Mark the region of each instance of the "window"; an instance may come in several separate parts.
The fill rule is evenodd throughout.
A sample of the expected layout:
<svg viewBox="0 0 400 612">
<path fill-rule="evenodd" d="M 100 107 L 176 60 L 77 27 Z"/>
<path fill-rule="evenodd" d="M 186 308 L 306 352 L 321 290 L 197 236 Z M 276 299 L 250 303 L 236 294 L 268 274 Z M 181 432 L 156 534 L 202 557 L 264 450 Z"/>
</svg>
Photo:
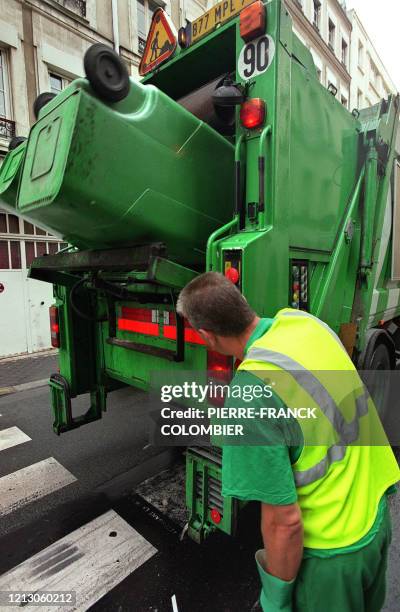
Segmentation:
<svg viewBox="0 0 400 612">
<path fill-rule="evenodd" d="M 7 64 L 7 56 L 5 51 L 0 48 L 0 137 L 5 138 L 12 138 L 15 134 L 15 123 L 10 118 L 11 112 L 10 107 L 9 86 Z"/>
<path fill-rule="evenodd" d="M 6 118 L 6 117 L 10 118 L 10 106 L 9 102 L 8 81 L 8 74 L 7 67 L 6 54 L 4 50 L 0 49 L 0 117 Z"/>
<path fill-rule="evenodd" d="M 320 27 L 321 9 L 321 4 L 319 0 L 313 0 L 313 24 L 319 31 Z"/>
<path fill-rule="evenodd" d="M 358 88 L 357 97 L 357 108 L 360 109 L 363 107 L 363 94 L 361 90 L 359 89 Z"/>
<path fill-rule="evenodd" d="M 70 81 L 64 77 L 55 73 L 49 72 L 50 90 L 53 93 L 57 95 L 59 93 L 69 85 Z"/>
<path fill-rule="evenodd" d="M 370 66 L 371 70 L 370 79 L 371 83 L 374 85 L 375 89 L 378 89 L 379 85 L 379 79 L 380 77 L 379 72 L 376 66 L 372 60 L 371 59 Z"/>
<path fill-rule="evenodd" d="M 21 249 L 20 242 L 11 240 L 0 240 L 0 269 L 21 269 Z"/>
<path fill-rule="evenodd" d="M 26 266 L 29 267 L 32 263 L 35 258 L 42 256 L 46 254 L 55 254 L 62 248 L 65 243 L 62 243 L 54 241 L 35 241 L 26 241 L 25 244 L 26 262 Z"/>
<path fill-rule="evenodd" d="M 47 236 L 53 238 L 53 235 L 47 232 L 41 228 L 30 223 L 31 222 L 24 221 L 23 224 L 23 231 L 24 235 L 31 236 Z"/>
<path fill-rule="evenodd" d="M 348 108 L 348 101 L 346 97 L 342 94 L 341 97 L 341 104 L 346 108 Z"/>
<path fill-rule="evenodd" d="M 362 70 L 364 66 L 364 49 L 363 45 L 360 40 L 358 44 L 358 65 Z"/>
<path fill-rule="evenodd" d="M 348 45 L 346 41 L 342 38 L 341 53 L 342 57 L 341 58 L 342 63 L 347 67 L 348 51 Z"/>
<path fill-rule="evenodd" d="M 332 20 L 329 17 L 328 26 L 328 33 L 329 45 L 332 50 L 336 49 L 335 48 L 336 31 L 336 27 Z"/>
<path fill-rule="evenodd" d="M 86 0 L 55 0 L 56 3 L 73 12 L 81 16 L 82 17 L 86 17 Z"/>
<path fill-rule="evenodd" d="M 137 0 L 137 17 L 138 39 L 138 50 L 141 55 L 144 51 L 145 45 L 153 14 L 158 7 L 155 3 L 151 2 L 151 0 Z"/>
<path fill-rule="evenodd" d="M 20 234 L 20 222 L 19 218 L 15 215 L 11 214 L 7 214 L 1 211 L 0 216 L 0 234 Z"/>
<path fill-rule="evenodd" d="M 322 82 L 322 72 L 321 68 L 317 67 L 316 68 L 317 74 L 319 82 L 323 83 Z"/>
</svg>

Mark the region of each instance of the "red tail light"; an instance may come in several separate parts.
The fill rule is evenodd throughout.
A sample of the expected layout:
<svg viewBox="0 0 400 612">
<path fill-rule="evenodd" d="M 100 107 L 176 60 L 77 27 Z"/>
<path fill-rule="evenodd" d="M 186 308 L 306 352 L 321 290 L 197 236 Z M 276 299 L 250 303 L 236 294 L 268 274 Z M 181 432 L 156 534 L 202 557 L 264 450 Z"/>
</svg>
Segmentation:
<svg viewBox="0 0 400 612">
<path fill-rule="evenodd" d="M 51 306 L 49 309 L 50 323 L 51 343 L 52 347 L 56 348 L 60 348 L 60 338 L 59 325 L 58 308 L 55 306 Z"/>
<path fill-rule="evenodd" d="M 222 517 L 219 511 L 215 508 L 213 508 L 210 513 L 211 519 L 215 524 L 220 524 L 222 519 Z"/>
<path fill-rule="evenodd" d="M 240 274 L 239 270 L 234 267 L 231 267 L 227 269 L 224 276 L 234 284 L 238 284 L 240 278 Z"/>
<path fill-rule="evenodd" d="M 213 351 L 207 351 L 207 367 L 209 382 L 212 382 L 217 385 L 225 385 L 229 384 L 232 378 L 232 358 Z M 225 398 L 223 393 L 219 393 L 216 397 L 215 394 L 208 398 L 212 405 L 220 407 L 224 405 Z"/>
<path fill-rule="evenodd" d="M 240 112 L 240 116 L 241 122 L 244 127 L 248 129 L 254 129 L 261 126 L 265 120 L 265 116 L 266 112 L 265 103 L 262 99 L 258 98 L 254 98 L 248 100 L 242 104 Z"/>
</svg>

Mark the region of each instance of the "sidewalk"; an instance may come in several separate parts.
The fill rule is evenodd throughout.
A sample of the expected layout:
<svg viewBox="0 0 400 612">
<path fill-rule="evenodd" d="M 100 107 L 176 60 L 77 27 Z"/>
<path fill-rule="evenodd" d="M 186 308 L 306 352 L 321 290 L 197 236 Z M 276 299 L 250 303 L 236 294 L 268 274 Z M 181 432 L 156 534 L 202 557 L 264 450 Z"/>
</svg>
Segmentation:
<svg viewBox="0 0 400 612">
<path fill-rule="evenodd" d="M 49 379 L 51 374 L 58 371 L 57 358 L 57 350 L 43 353 L 0 359 L 0 392 L 2 388 L 13 387 L 24 384 Z"/>
</svg>

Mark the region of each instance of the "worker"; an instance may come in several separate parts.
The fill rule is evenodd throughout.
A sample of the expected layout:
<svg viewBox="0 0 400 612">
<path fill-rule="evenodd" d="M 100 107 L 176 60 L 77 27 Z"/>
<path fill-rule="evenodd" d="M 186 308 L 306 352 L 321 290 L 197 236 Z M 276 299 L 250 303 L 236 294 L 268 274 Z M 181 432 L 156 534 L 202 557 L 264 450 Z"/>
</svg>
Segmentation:
<svg viewBox="0 0 400 612">
<path fill-rule="evenodd" d="M 235 358 L 241 362 L 231 384 L 243 386 L 273 380 L 274 375 L 283 374 L 292 382 L 274 395 L 274 400 L 289 406 L 292 397 L 303 398 L 305 393 L 317 406 L 336 443 L 313 445 L 308 425 L 296 417 L 288 438 L 288 422 L 263 420 L 265 444 L 224 444 L 223 449 L 222 476 L 222 494 L 247 501 L 254 500 L 261 502 L 261 531 L 264 547 L 255 555 L 262 586 L 260 600 L 255 605 L 265 611 L 344 612 L 379 611 L 384 604 L 388 550 L 391 539 L 391 525 L 387 498 L 400 478 L 399 467 L 384 433 L 374 406 L 351 360 L 337 336 L 325 323 L 303 311 L 283 309 L 272 319 L 258 317 L 232 282 L 219 273 L 210 272 L 194 278 L 180 293 L 176 309 L 199 333 L 209 349 Z M 366 431 L 379 432 L 382 442 L 375 445 L 362 443 L 361 434 Z M 353 391 L 340 403 L 342 380 L 344 387 L 352 385 Z M 266 405 L 265 398 L 252 400 L 252 407 Z M 297 443 L 290 443 L 295 427 L 300 435 Z M 335 372 L 331 379 L 323 374 Z M 344 375 L 338 382 L 337 371 Z"/>
</svg>

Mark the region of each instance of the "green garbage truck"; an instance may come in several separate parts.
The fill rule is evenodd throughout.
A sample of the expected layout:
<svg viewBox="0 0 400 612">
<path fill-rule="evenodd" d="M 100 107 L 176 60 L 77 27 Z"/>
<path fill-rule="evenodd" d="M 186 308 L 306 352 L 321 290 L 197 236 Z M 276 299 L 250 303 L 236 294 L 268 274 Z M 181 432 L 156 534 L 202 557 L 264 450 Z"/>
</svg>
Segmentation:
<svg viewBox="0 0 400 612">
<path fill-rule="evenodd" d="M 34 260 L 29 276 L 53 284 L 55 304 L 50 311 L 52 345 L 59 348 L 59 371 L 49 378 L 55 433 L 60 434 L 100 418 L 110 392 L 124 384 L 148 391 L 152 372 L 191 371 L 228 372 L 234 367 L 230 358 L 207 351 L 200 336 L 175 312 L 178 293 L 187 282 L 207 269 L 222 272 L 237 286 L 260 316 L 272 316 L 283 306 L 306 310 L 325 321 L 338 335 L 359 369 L 386 370 L 394 369 L 400 340 L 400 169 L 399 96 L 392 95 L 371 108 L 348 111 L 337 101 L 335 88 L 321 85 L 311 54 L 294 33 L 286 5 L 279 0 L 225 0 L 176 33 L 162 8 L 155 12 L 140 69 L 142 80 L 131 79 L 121 59 L 105 45 L 93 45 L 85 56 L 86 79 L 78 79 L 55 97 L 41 94 L 36 103 L 37 119 L 26 141 L 19 140 L 7 156 L 0 170 L 0 205 L 62 237 L 70 246 L 61 252 Z M 190 536 L 199 541 L 217 528 L 231 535 L 236 528 L 238 501 L 221 496 L 221 453 L 213 448 L 194 447 L 186 449 L 186 494 Z M 73 399 L 87 393 L 91 402 L 85 415 L 74 416 Z"/>
</svg>

